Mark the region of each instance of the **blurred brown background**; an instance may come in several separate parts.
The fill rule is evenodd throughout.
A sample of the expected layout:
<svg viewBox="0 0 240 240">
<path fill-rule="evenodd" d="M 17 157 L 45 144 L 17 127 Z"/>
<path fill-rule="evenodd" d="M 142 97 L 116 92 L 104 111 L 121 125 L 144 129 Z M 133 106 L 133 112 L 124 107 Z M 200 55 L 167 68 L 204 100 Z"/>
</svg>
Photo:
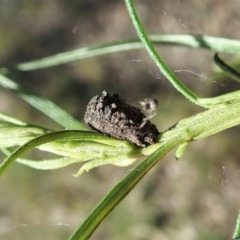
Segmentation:
<svg viewBox="0 0 240 240">
<path fill-rule="evenodd" d="M 174 152 L 170 153 L 158 164 L 105 220 L 90 239 L 97 240 L 111 239 L 115 240 L 128 239 L 134 240 L 199 239 L 231 239 L 239 206 L 240 173 L 239 168 L 239 126 L 211 137 L 190 144 L 179 162 L 175 161 Z M 133 166 L 122 168 L 111 166 L 100 167 L 77 178 L 71 177 L 80 167 L 75 165 L 56 171 L 39 171 L 14 163 L 0 181 L 0 239 L 60 239 L 66 239 L 97 203 Z M 90 98 L 106 90 L 111 93 L 119 93 L 121 97 L 130 102 L 141 100 L 147 97 L 157 98 L 160 104 L 156 117 L 152 120 L 157 126 L 159 131 L 163 131 L 178 121 L 204 110 L 192 104 L 177 92 L 161 74 L 144 50 L 137 50 L 98 57 L 46 69 L 28 72 L 14 72 L 8 76 L 18 82 L 25 88 L 54 102 L 82 122 L 86 105 Z M 12 1 L 0 0 L 0 66 L 5 67 L 78 48 L 131 38 L 136 36 L 125 6 L 124 1 L 102 1 L 84 0 L 76 1 L 18 0 Z M 192 33 L 239 39 L 239 2 L 235 0 L 223 1 L 173 0 L 135 1 L 139 16 L 148 34 L 179 33 Z M 163 46 L 157 49 L 172 70 L 176 71 L 177 76 L 200 96 L 209 97 L 239 89 L 240 85 L 227 78 L 217 82 L 209 76 L 214 66 L 213 53 L 206 50 Z M 0 88 L 0 110 L 20 120 L 58 130 L 59 126 L 7 90 Z M 29 156 L 33 158 L 44 158 L 44 154 L 36 151 Z"/>
</svg>

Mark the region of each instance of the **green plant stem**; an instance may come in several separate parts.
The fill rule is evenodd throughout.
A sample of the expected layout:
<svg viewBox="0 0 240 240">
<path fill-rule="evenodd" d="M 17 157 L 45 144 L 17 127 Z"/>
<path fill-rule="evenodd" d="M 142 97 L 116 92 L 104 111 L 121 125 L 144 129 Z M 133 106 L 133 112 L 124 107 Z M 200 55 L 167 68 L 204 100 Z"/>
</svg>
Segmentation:
<svg viewBox="0 0 240 240">
<path fill-rule="evenodd" d="M 84 47 L 82 48 L 60 53 L 50 56 L 28 62 L 17 64 L 14 68 L 21 71 L 31 71 L 39 69 L 46 68 L 68 63 L 75 61 L 89 58 L 118 52 L 142 49 L 144 46 L 139 39 L 125 39 L 127 40 L 120 41 L 88 47 Z M 224 52 L 236 54 L 240 54 L 240 41 L 232 39 L 214 37 L 205 35 L 185 34 L 163 34 L 161 35 L 149 35 L 149 40 L 155 45 L 179 46 L 208 49 L 215 52 Z M 5 69 L 1 68 L 2 72 L 9 70 L 5 68 Z"/>
<path fill-rule="evenodd" d="M 239 83 L 240 83 L 240 75 L 236 70 L 229 66 L 222 60 L 220 58 L 217 52 L 214 56 L 214 60 L 216 65 L 221 69 L 229 76 L 234 80 Z"/>
<path fill-rule="evenodd" d="M 239 100 L 228 105 L 219 105 L 196 115 L 181 121 L 172 128 L 161 135 L 160 141 L 163 141 L 162 145 L 156 144 L 142 150 L 142 153 L 146 153 L 150 150 L 151 152 L 155 147 L 159 148 L 149 156 L 131 172 L 99 203 L 82 224 L 77 229 L 73 235 L 68 240 L 81 240 L 88 239 L 90 236 L 101 222 L 112 210 L 129 192 L 143 177 L 159 160 L 173 148 L 178 145 L 180 145 L 180 149 L 177 153 L 179 157 L 182 153 L 188 142 L 209 136 L 225 129 L 240 124 L 240 105 Z"/>
<path fill-rule="evenodd" d="M 198 97 L 185 85 L 180 81 L 178 79 L 172 71 L 171 71 L 160 57 L 150 41 L 145 32 L 140 22 L 136 12 L 133 4 L 131 0 L 125 0 L 126 5 L 130 16 L 136 31 L 139 37 L 149 54 L 164 76 L 171 82 L 173 86 L 187 98 L 191 101 L 197 104 Z"/>
<path fill-rule="evenodd" d="M 148 157 L 134 169 L 129 173 L 127 175 L 124 179 L 111 190 L 95 208 L 87 217 L 85 220 L 70 237 L 69 240 L 85 240 L 89 238 L 97 227 L 103 220 L 117 205 L 134 187 L 144 176 L 158 161 L 172 149 L 177 145 L 186 140 L 179 138 L 176 140 L 170 141 L 162 146 Z"/>
<path fill-rule="evenodd" d="M 177 90 L 181 93 L 188 99 L 198 105 L 206 108 L 210 108 L 217 104 L 221 104 L 225 103 L 223 101 L 225 97 L 224 95 L 222 96 L 211 98 L 201 98 L 196 95 L 176 77 L 172 71 L 168 68 L 164 62 L 160 57 L 153 46 L 146 34 L 140 22 L 134 7 L 132 0 L 125 0 L 126 5 L 130 16 L 136 31 L 139 37 L 150 56 L 155 63 L 159 68 L 160 70 Z"/>
</svg>

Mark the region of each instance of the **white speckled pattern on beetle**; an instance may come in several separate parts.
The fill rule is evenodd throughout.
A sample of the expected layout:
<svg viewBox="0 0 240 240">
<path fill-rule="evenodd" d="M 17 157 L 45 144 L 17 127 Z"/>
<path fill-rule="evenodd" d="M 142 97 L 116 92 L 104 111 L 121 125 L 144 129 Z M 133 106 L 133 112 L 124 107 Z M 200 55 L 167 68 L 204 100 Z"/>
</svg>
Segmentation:
<svg viewBox="0 0 240 240">
<path fill-rule="evenodd" d="M 123 100 L 122 100 L 118 94 L 111 96 L 105 91 L 103 91 L 102 95 L 93 97 L 90 101 L 87 107 L 84 118 L 85 122 L 93 129 L 97 131 L 116 138 L 121 139 L 127 140 L 139 146 L 144 147 L 156 143 L 159 132 L 155 125 L 148 120 L 146 122 L 143 127 L 142 124 L 146 117 L 141 111 L 141 110 L 135 107 L 128 104 Z"/>
</svg>

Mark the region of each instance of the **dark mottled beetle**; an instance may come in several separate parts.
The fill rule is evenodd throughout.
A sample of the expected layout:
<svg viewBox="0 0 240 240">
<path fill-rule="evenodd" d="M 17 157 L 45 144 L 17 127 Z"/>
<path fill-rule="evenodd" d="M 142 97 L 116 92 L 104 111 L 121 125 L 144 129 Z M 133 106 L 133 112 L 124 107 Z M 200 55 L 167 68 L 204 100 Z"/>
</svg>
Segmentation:
<svg viewBox="0 0 240 240">
<path fill-rule="evenodd" d="M 122 100 L 118 94 L 111 96 L 105 91 L 103 91 L 102 95 L 93 97 L 90 101 L 87 107 L 84 118 L 85 122 L 92 128 L 97 131 L 116 138 L 121 139 L 127 140 L 139 146 L 144 147 L 156 143 L 159 132 L 155 125 L 152 124 L 141 111 L 141 110 L 135 107 L 128 104 L 123 100 Z M 143 124 L 144 120 L 146 122 Z"/>
</svg>

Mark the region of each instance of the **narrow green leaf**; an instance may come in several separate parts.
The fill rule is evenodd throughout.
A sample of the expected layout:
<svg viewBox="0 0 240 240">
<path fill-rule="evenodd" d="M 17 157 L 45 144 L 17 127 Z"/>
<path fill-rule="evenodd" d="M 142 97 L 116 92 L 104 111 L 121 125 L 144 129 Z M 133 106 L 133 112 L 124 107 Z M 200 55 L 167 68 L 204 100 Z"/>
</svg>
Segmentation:
<svg viewBox="0 0 240 240">
<path fill-rule="evenodd" d="M 182 139 L 174 140 L 167 143 L 162 146 L 148 157 L 134 169 L 127 174 L 123 180 L 119 183 L 111 190 L 88 216 L 84 221 L 84 222 L 80 224 L 76 230 L 71 236 L 68 240 L 85 240 L 89 238 L 101 222 L 118 204 L 134 187 L 144 176 L 163 156 L 173 148 L 180 143 Z"/>
<path fill-rule="evenodd" d="M 233 240 L 239 240 L 240 238 L 240 212 L 239 210 L 238 215 L 235 228 L 234 233 L 232 239 Z"/>
<path fill-rule="evenodd" d="M 34 160 L 22 159 L 18 159 L 16 160 L 17 162 L 35 169 L 42 170 L 51 170 L 58 169 L 64 167 L 65 167 L 78 162 L 78 159 L 66 157 L 65 158 L 51 159 L 38 161 Z"/>
<path fill-rule="evenodd" d="M 47 133 L 52 132 L 52 131 L 40 127 L 28 125 L 18 125 L 8 122 L 1 122 L 0 120 L 0 147 L 7 148 L 5 147 L 10 147 L 18 145 L 21 145 L 34 138 Z"/>
<path fill-rule="evenodd" d="M 2 121 L 10 123 L 21 126 L 26 126 L 27 124 L 19 120 L 9 116 L 8 115 L 1 112 L 0 113 L 0 118 Z"/>
<path fill-rule="evenodd" d="M 35 147 L 39 146 L 39 145 L 60 139 L 62 139 L 66 137 L 70 137 L 83 133 L 84 135 L 84 131 L 79 131 L 75 130 L 77 131 L 64 131 L 54 132 L 43 135 L 40 136 L 26 143 L 22 146 L 21 146 L 17 149 L 8 157 L 1 163 L 0 168 L 0 177 L 4 172 L 10 165 L 12 163 L 24 153 Z"/>
<path fill-rule="evenodd" d="M 42 112 L 49 117 L 67 129 L 72 130 L 70 129 L 86 130 L 87 128 L 81 123 L 75 119 L 70 115 L 66 112 L 57 106 L 52 102 L 42 97 L 39 97 L 30 93 L 25 90 L 22 89 L 18 84 L 6 77 L 2 75 L 0 75 L 0 85 L 5 88 L 8 89 L 15 91 L 19 96 L 31 105 Z"/>
</svg>

